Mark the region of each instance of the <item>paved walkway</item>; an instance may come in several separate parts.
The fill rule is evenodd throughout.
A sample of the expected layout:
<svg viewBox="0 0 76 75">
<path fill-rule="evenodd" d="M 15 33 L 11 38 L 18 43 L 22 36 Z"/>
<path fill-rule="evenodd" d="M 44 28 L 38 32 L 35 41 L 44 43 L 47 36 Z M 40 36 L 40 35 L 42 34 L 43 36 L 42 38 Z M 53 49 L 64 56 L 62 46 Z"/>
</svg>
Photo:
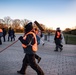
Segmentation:
<svg viewBox="0 0 76 75">
<path fill-rule="evenodd" d="M 45 44 L 43 47 L 40 43 L 39 48 L 39 49 L 37 53 L 38 55 L 42 57 L 42 59 L 39 64 L 40 66 L 43 70 L 45 74 L 46 75 L 76 75 L 76 45 L 68 45 L 64 44 L 63 51 L 61 52 L 54 52 L 55 46 L 55 44 L 53 42 L 53 36 L 51 36 L 51 40 L 52 39 L 50 42 L 46 41 L 45 40 Z M 23 49 L 22 49 L 20 41 L 19 41 L 7 49 L 0 53 L 0 75 L 20 75 L 18 74 L 17 74 L 17 70 L 18 70 L 20 69 L 22 64 L 22 60 L 24 56 Z M 31 68 L 30 67 L 29 65 L 26 72 L 26 75 L 37 75 L 35 71 Z M 1 44 L 0 47 L 0 51 L 4 48 L 11 44 L 13 42 L 3 42 L 2 46 Z M 19 34 L 17 34 L 16 37 L 16 39 L 21 35 Z"/>
</svg>

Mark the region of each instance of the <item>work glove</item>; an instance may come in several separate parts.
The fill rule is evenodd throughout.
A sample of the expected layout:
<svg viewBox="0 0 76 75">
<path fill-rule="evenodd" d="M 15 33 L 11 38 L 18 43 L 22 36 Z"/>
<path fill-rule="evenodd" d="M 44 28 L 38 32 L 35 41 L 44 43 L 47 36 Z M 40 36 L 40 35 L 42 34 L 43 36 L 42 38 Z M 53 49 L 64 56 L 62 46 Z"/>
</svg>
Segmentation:
<svg viewBox="0 0 76 75">
<path fill-rule="evenodd" d="M 24 38 L 22 37 L 21 35 L 18 39 L 20 40 Z"/>
</svg>

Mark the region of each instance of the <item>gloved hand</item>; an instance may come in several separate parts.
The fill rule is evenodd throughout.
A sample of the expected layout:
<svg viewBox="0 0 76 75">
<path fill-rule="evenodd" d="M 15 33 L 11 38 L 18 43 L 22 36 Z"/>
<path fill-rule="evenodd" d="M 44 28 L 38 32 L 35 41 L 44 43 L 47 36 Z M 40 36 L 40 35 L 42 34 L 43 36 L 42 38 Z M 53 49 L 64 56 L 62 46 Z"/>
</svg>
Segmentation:
<svg viewBox="0 0 76 75">
<path fill-rule="evenodd" d="M 23 37 L 21 36 L 17 39 L 21 40 Z"/>
</svg>

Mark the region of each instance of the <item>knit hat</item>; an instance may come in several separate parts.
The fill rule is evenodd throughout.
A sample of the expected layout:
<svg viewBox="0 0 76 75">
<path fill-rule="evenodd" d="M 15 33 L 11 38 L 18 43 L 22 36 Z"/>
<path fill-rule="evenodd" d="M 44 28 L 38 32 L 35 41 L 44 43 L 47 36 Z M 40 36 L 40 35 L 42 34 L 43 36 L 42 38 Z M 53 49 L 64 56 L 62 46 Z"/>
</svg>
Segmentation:
<svg viewBox="0 0 76 75">
<path fill-rule="evenodd" d="M 25 31 L 27 32 L 32 30 L 33 29 L 32 22 L 28 23 L 25 27 Z"/>
<path fill-rule="evenodd" d="M 56 29 L 56 30 L 60 30 L 60 27 L 59 27 L 57 28 Z"/>
</svg>

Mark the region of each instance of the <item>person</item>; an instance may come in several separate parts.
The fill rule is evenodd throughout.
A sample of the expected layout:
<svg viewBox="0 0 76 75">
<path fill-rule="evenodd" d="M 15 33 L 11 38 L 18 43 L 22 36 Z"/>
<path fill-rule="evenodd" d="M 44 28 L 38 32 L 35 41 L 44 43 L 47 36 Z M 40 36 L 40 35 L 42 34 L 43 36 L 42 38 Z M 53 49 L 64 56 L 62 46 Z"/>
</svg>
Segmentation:
<svg viewBox="0 0 76 75">
<path fill-rule="evenodd" d="M 51 33 L 52 32 L 48 31 L 48 42 L 50 42 L 50 37 Z"/>
<path fill-rule="evenodd" d="M 36 34 L 38 33 L 38 29 L 37 28 L 33 28 L 32 32 L 33 31 L 35 33 L 37 41 L 37 45 L 41 44 L 40 43 L 40 37 Z M 36 54 L 35 53 L 35 57 L 38 61 L 38 64 L 41 60 L 41 57 Z M 26 32 L 27 31 L 24 31 L 24 36 Z"/>
<path fill-rule="evenodd" d="M 38 33 L 38 29 L 37 28 L 33 28 L 33 32 L 35 33 L 37 41 L 37 45 L 41 44 L 40 43 L 40 37 L 36 34 Z M 38 64 L 41 60 L 41 57 L 36 54 L 35 53 L 35 58 L 38 60 Z M 24 31 L 24 36 L 26 32 L 27 31 Z"/>
<path fill-rule="evenodd" d="M 1 29 L 3 30 L 3 37 L 4 43 L 6 40 L 6 38 L 5 37 L 7 32 L 5 28 Z"/>
<path fill-rule="evenodd" d="M 14 29 L 11 29 L 11 41 L 14 39 L 15 42 L 15 33 Z"/>
<path fill-rule="evenodd" d="M 56 49 L 53 51 L 58 51 L 58 47 L 59 48 L 61 52 L 63 48 L 62 49 L 63 45 L 61 44 L 62 40 L 62 36 L 60 28 L 58 27 L 56 30 L 55 36 L 54 39 L 56 45 Z"/>
<path fill-rule="evenodd" d="M 11 39 L 12 42 L 11 30 L 11 26 L 8 30 L 8 41 Z"/>
<path fill-rule="evenodd" d="M 43 39 L 44 39 L 43 36 L 42 30 L 40 36 L 41 39 L 40 40 L 42 44 L 43 47 L 45 43 Z"/>
<path fill-rule="evenodd" d="M 36 28 L 34 28 L 33 31 L 36 35 L 37 43 L 38 46 L 40 43 L 40 37 L 38 35 L 38 29 Z M 40 57 L 36 54 L 35 53 L 35 57 L 38 61 L 38 64 L 40 62 L 41 58 L 42 57 Z"/>
<path fill-rule="evenodd" d="M 32 69 L 34 69 L 37 73 L 37 75 L 44 75 L 44 73 L 42 69 L 40 67 L 36 62 L 35 57 L 35 55 L 37 51 L 37 41 L 35 33 L 31 30 L 33 30 L 32 22 L 28 23 L 25 27 L 25 35 L 24 36 L 20 36 L 19 39 L 22 44 L 23 50 L 24 48 L 25 55 L 23 61 L 22 68 L 18 71 L 17 72 L 17 73 L 22 74 L 26 74 L 26 70 L 28 65 L 30 65 Z"/>
<path fill-rule="evenodd" d="M 33 28 L 35 29 L 33 30 L 36 35 L 37 41 L 37 45 L 41 44 L 40 43 L 40 35 L 38 35 L 38 29 L 37 28 Z"/>
<path fill-rule="evenodd" d="M 3 31 L 0 27 L 0 45 L 2 45 L 2 41 L 1 38 L 3 35 Z"/>
<path fill-rule="evenodd" d="M 44 44 L 43 38 L 43 34 L 42 31 L 37 29 L 38 30 L 35 29 L 37 37 L 41 38 L 39 40 L 39 45 L 41 42 L 42 46 L 44 46 L 45 42 Z"/>
<path fill-rule="evenodd" d="M 8 31 L 8 41 L 11 40 L 12 42 L 13 38 L 15 42 L 15 33 L 13 28 L 12 30 L 11 26 Z"/>
</svg>

